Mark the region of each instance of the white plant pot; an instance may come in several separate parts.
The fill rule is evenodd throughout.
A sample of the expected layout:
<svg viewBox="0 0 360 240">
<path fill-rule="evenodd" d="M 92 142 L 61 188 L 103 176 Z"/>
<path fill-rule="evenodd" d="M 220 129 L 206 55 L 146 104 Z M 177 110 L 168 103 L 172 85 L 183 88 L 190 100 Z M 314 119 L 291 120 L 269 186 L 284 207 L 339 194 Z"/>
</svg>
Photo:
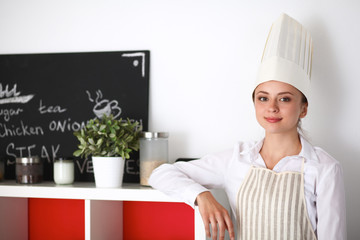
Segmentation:
<svg viewBox="0 0 360 240">
<path fill-rule="evenodd" d="M 124 171 L 124 165 L 125 161 L 123 158 L 119 157 L 92 157 L 94 171 L 95 183 L 96 187 L 103 188 L 117 188 L 122 186 L 123 175 Z"/>
</svg>

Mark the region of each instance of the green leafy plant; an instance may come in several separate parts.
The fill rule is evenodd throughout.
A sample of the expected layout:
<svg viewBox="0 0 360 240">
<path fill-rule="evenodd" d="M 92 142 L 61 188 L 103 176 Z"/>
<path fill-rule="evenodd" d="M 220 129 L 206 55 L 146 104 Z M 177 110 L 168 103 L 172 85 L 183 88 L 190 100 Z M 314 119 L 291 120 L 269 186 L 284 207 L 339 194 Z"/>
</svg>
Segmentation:
<svg viewBox="0 0 360 240">
<path fill-rule="evenodd" d="M 72 154 L 75 156 L 87 157 L 90 155 L 100 157 L 121 157 L 128 160 L 130 152 L 139 150 L 139 139 L 141 131 L 141 128 L 138 121 L 132 122 L 129 119 L 125 120 L 120 119 L 118 120 L 114 119 L 112 115 L 108 116 L 104 115 L 102 119 L 91 119 L 84 128 L 79 131 L 74 132 L 75 137 L 76 136 L 80 143 L 77 150 Z"/>
</svg>

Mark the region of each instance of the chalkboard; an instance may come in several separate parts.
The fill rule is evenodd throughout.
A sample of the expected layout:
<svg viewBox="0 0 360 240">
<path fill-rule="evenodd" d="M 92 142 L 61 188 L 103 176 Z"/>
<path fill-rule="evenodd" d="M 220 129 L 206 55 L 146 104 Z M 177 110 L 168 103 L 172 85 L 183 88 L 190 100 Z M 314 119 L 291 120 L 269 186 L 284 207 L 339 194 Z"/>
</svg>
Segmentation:
<svg viewBox="0 0 360 240">
<path fill-rule="evenodd" d="M 147 131 L 148 123 L 149 69 L 150 51 L 120 51 L 114 52 L 58 53 L 0 55 L 0 157 L 6 158 L 5 179 L 15 179 L 15 158 L 32 156 L 37 155 L 43 159 L 44 165 L 44 180 L 53 180 L 53 160 L 57 157 L 71 157 L 79 142 L 72 133 L 85 125 L 89 119 L 100 117 L 104 114 L 112 114 L 117 118 L 130 119 L 138 121 L 142 124 L 143 129 Z M 75 181 L 94 181 L 93 170 L 91 158 L 86 159 L 76 158 L 75 163 Z M 124 182 L 139 182 L 139 153 L 133 153 L 130 159 L 125 162 Z"/>
</svg>

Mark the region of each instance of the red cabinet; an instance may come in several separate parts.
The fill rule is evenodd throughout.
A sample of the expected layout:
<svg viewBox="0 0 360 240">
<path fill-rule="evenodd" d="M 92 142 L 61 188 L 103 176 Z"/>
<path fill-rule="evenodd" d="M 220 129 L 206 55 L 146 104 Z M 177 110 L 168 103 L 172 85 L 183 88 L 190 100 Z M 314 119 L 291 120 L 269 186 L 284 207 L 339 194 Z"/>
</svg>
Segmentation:
<svg viewBox="0 0 360 240">
<path fill-rule="evenodd" d="M 28 239 L 32 240 L 51 239 L 83 239 L 92 240 L 99 239 L 103 240 L 110 239 L 129 239 L 133 240 L 140 239 L 155 239 L 159 240 L 166 239 L 205 239 L 203 226 L 199 226 L 199 213 L 183 202 L 178 202 L 151 188 L 142 187 L 137 184 L 124 185 L 121 189 L 96 189 L 92 183 L 77 183 L 72 186 L 58 186 L 52 183 L 46 183 L 29 186 L 20 185 L 9 182 L 1 182 L 0 187 L 0 239 Z"/>
</svg>

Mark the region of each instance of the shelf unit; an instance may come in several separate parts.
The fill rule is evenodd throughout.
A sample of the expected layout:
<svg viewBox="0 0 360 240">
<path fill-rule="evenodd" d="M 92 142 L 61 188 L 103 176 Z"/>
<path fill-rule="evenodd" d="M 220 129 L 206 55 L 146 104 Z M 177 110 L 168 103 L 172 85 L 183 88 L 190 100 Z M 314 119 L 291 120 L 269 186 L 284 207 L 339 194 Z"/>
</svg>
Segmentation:
<svg viewBox="0 0 360 240">
<path fill-rule="evenodd" d="M 86 182 L 78 182 L 71 185 L 57 185 L 51 182 L 46 182 L 38 184 L 28 185 L 17 184 L 13 181 L 5 181 L 0 183 L 0 209 L 1 213 L 0 224 L 0 232 L 7 231 L 7 239 L 28 239 L 28 216 L 27 199 L 32 198 L 61 199 L 72 199 L 85 200 L 85 240 L 108 239 L 104 235 L 105 231 L 110 236 L 122 236 L 123 232 L 122 225 L 124 219 L 122 215 L 123 205 L 123 201 L 165 202 L 179 202 L 156 190 L 149 187 L 144 187 L 138 184 L 132 184 L 124 183 L 121 188 L 96 188 L 94 183 Z M 196 207 L 194 210 L 194 230 L 194 239 L 199 240 L 207 239 L 199 211 Z M 106 220 L 116 221 L 118 226 L 110 225 L 105 229 L 100 223 Z M 23 232 L 18 230 L 23 228 Z M 101 225 L 103 227 L 96 227 Z"/>
</svg>

